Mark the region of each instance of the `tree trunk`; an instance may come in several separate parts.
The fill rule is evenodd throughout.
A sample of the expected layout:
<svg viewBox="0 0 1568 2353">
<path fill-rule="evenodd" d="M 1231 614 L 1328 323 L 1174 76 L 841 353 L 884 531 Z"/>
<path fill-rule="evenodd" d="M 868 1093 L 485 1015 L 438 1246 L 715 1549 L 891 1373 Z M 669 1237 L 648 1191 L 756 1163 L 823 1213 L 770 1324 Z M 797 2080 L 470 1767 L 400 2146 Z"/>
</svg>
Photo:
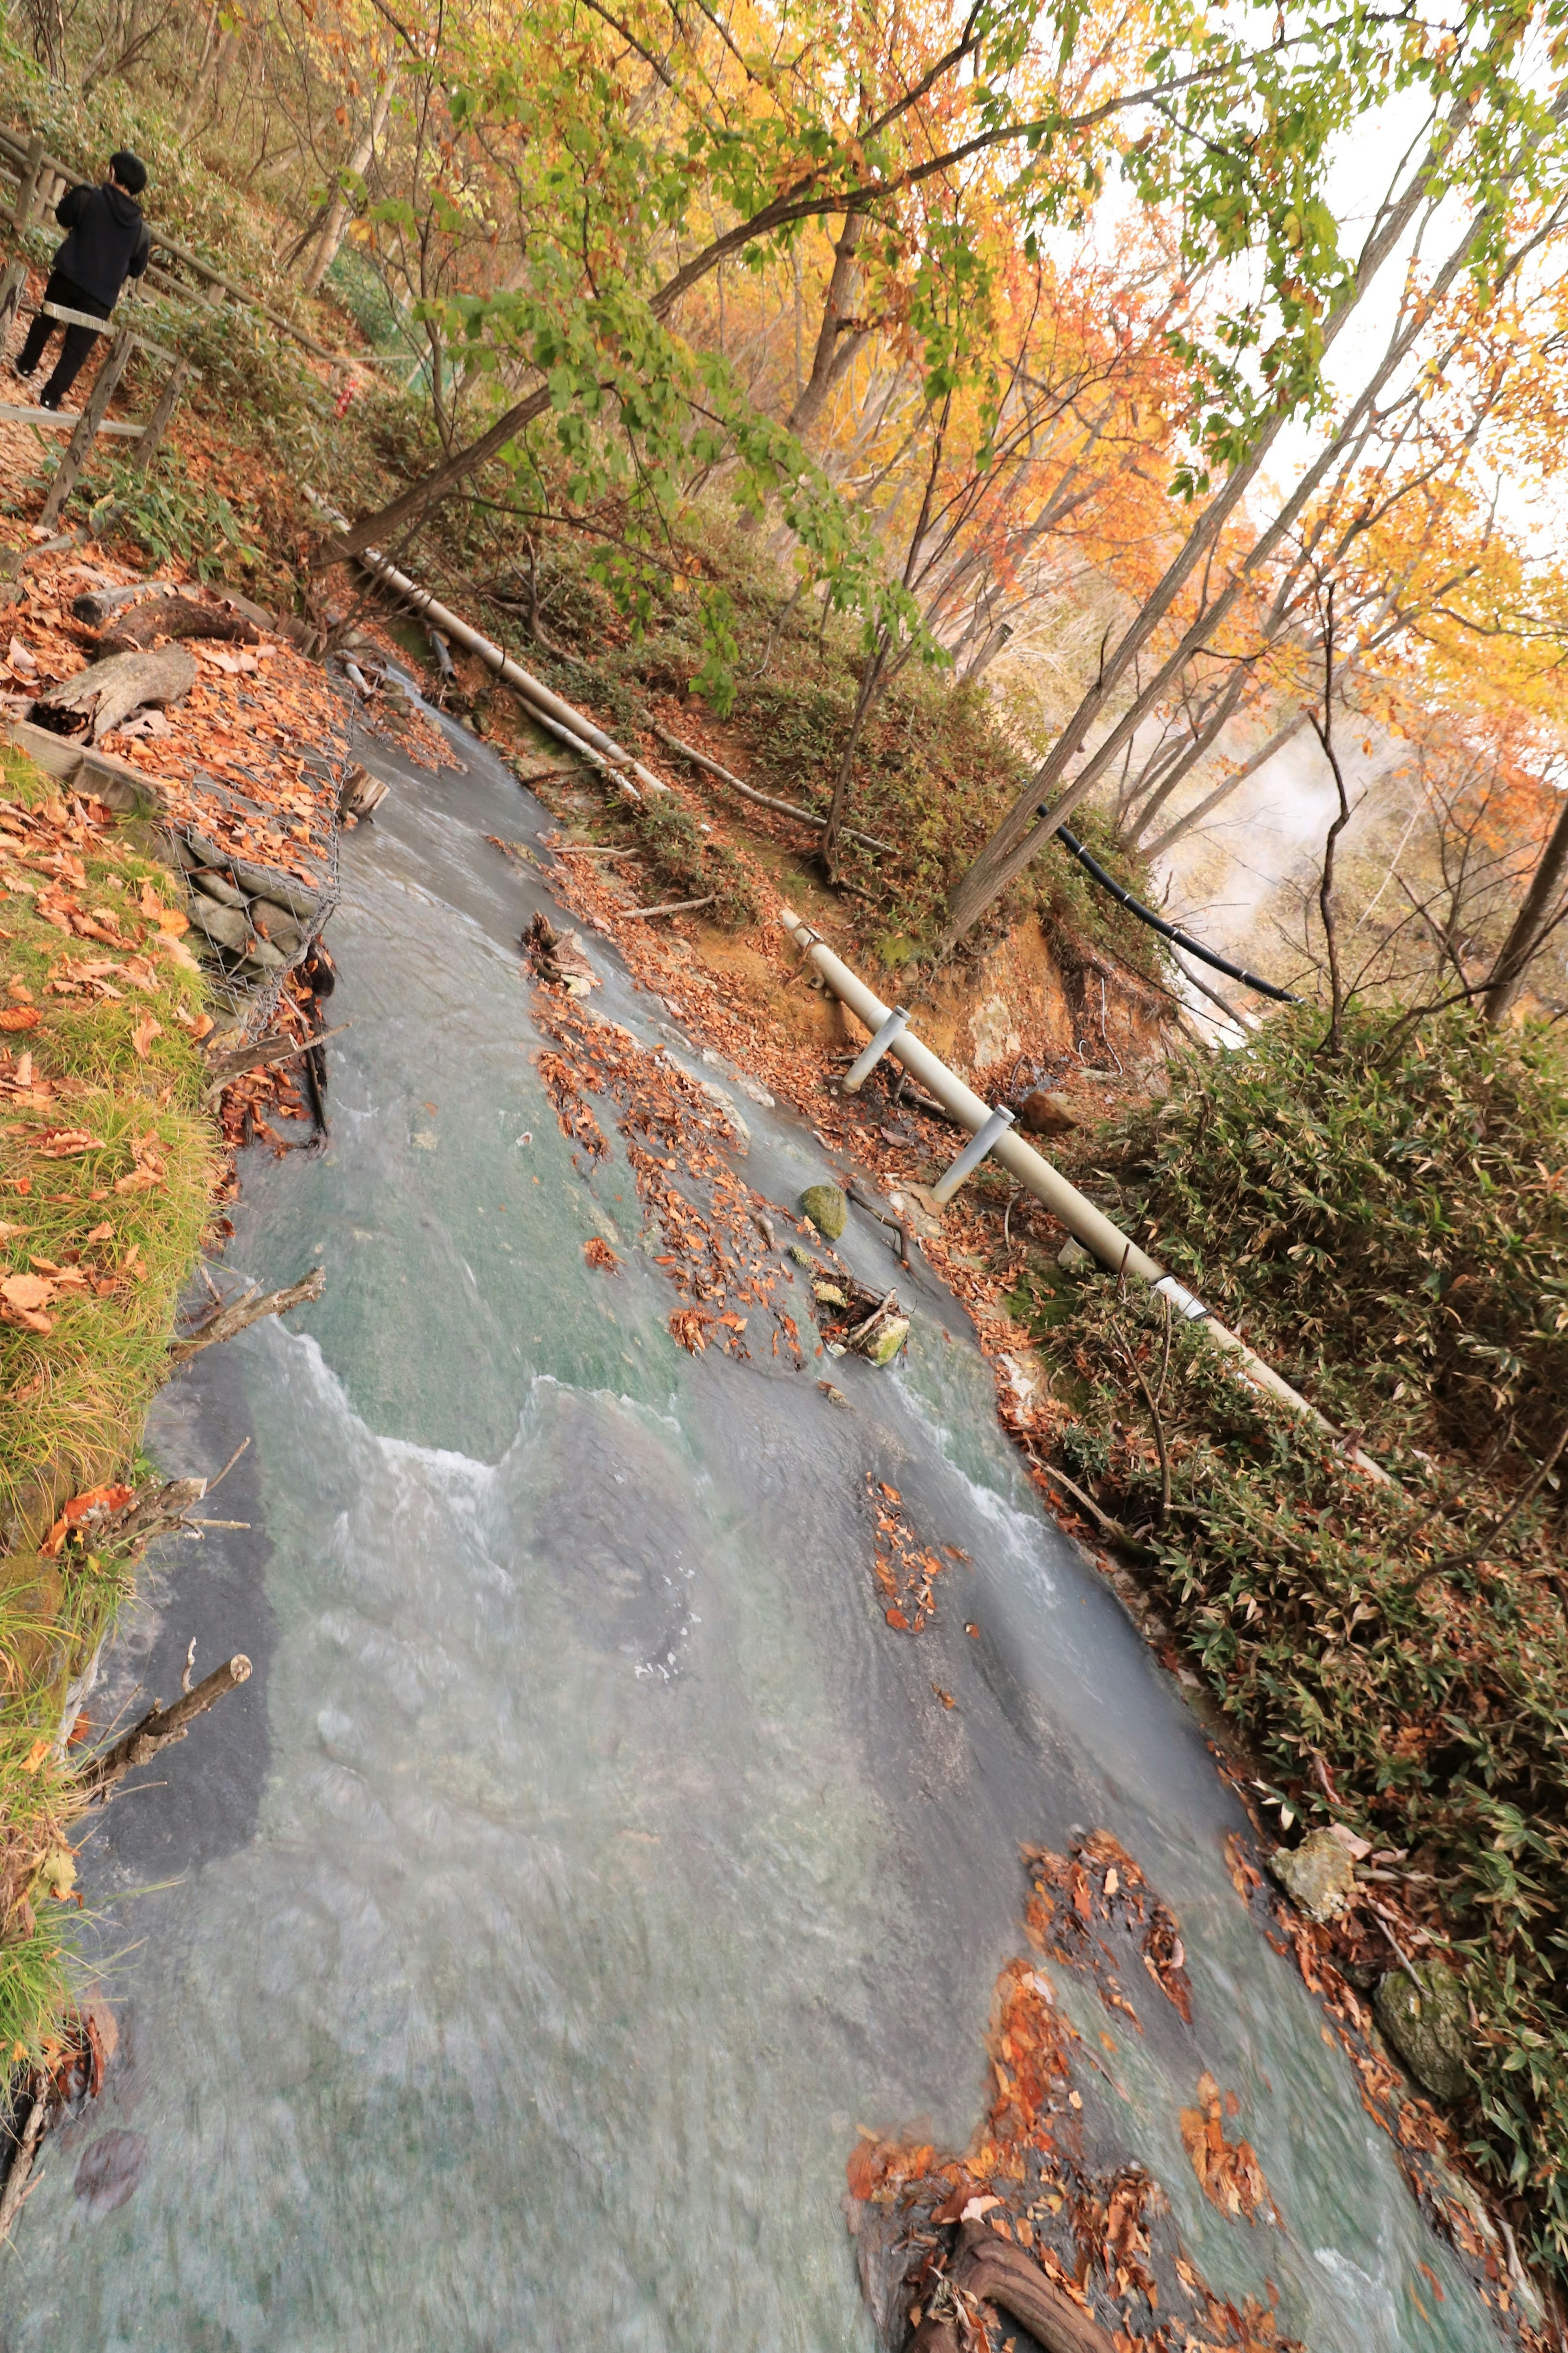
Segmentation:
<svg viewBox="0 0 1568 2353">
<path fill-rule="evenodd" d="M 819 415 L 836 376 L 839 338 L 851 325 L 848 309 L 858 275 L 856 251 L 863 234 L 866 216 L 860 213 L 848 214 L 837 243 L 811 372 L 786 420 L 789 431 L 803 436 L 809 431 Z"/>
<path fill-rule="evenodd" d="M 216 47 L 210 49 L 194 81 L 178 121 L 178 133 L 187 138 L 205 121 L 214 103 L 221 105 L 222 94 L 242 38 L 242 29 L 237 26 L 226 28 Z"/>
<path fill-rule="evenodd" d="M 1352 404 L 1341 426 L 1216 594 L 1204 596 L 1197 614 L 1174 648 L 1071 778 L 1064 784 L 1066 771 L 1104 714 L 1116 688 L 1176 607 L 1187 582 L 1211 559 L 1225 530 L 1294 412 L 1282 405 L 1270 415 L 1245 460 L 1229 475 L 1194 525 L 1159 584 L 1133 618 L 1047 756 L 988 843 L 951 892 L 941 946 L 950 949 L 973 924 L 1075 809 L 1227 617 L 1256 571 L 1268 559 L 1358 435 L 1377 399 L 1410 351 L 1425 315 L 1406 310 L 1396 322 L 1382 357 Z M 1397 205 L 1389 207 L 1368 243 L 1351 290 L 1326 322 L 1324 350 L 1332 344 L 1418 209 L 1437 161 L 1435 151 Z M 1458 280 L 1486 234 L 1487 216 L 1477 216 L 1436 274 L 1427 301 L 1442 298 Z"/>
<path fill-rule="evenodd" d="M 1481 999 L 1484 1018 L 1493 1025 L 1502 1022 L 1518 997 L 1532 960 L 1542 945 L 1553 920 L 1553 901 L 1568 872 L 1568 793 L 1562 795 L 1563 806 Z"/>
<path fill-rule="evenodd" d="M 820 852 L 830 881 L 837 881 L 837 849 L 852 775 L 855 755 L 867 720 L 879 695 L 889 648 L 887 633 L 884 629 L 863 669 L 855 709 L 837 774 Z"/>
<path fill-rule="evenodd" d="M 370 121 L 352 153 L 329 207 L 317 248 L 301 283 L 307 294 L 316 294 L 326 273 L 341 248 L 350 222 L 353 191 L 351 184 L 362 182 L 386 123 L 394 91 L 395 73 L 390 69 L 375 99 Z"/>
</svg>

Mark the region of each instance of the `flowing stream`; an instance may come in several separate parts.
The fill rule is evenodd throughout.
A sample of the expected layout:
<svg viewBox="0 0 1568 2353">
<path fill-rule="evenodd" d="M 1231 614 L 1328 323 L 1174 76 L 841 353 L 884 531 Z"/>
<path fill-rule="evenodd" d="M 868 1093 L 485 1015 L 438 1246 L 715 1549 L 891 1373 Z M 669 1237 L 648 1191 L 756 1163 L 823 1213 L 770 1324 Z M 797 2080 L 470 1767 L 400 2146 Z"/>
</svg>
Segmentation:
<svg viewBox="0 0 1568 2353">
<path fill-rule="evenodd" d="M 1226 1877 L 1222 1838 L 1244 1824 L 1178 1696 L 1104 1585 L 1041 1512 L 995 1424 L 991 1382 L 960 1306 L 921 1272 L 900 1283 L 915 1331 L 900 1368 L 832 1367 L 855 1411 L 835 1409 L 816 1377 L 679 1350 L 623 1153 L 582 1176 L 542 1089 L 518 934 L 544 891 L 486 843 L 548 824 L 499 761 L 465 737 L 468 773 L 434 779 L 372 753 L 395 791 L 343 849 L 330 1152 L 247 1158 L 228 1265 L 273 1285 L 325 1261 L 323 1301 L 206 1355 L 160 1398 L 148 1445 L 169 1472 L 216 1472 L 247 1433 L 253 1441 L 209 1509 L 249 1525 L 165 1550 L 123 1632 L 115 1685 L 173 1695 L 194 1635 L 197 1672 L 244 1648 L 254 1678 L 110 1810 L 82 1856 L 90 1943 L 121 2020 L 121 2054 L 102 2098 L 51 2141 L 0 2285 L 5 2353 L 778 2353 L 872 2346 L 840 2201 L 855 2131 L 913 2123 L 962 2147 L 984 2104 L 984 2031 L 996 1968 L 1022 1947 L 1019 1842 L 1110 1828 L 1183 1922 L 1195 2031 L 1152 2015 L 1102 2072 L 1118 2130 L 1165 2186 L 1195 2260 L 1225 2293 L 1280 2291 L 1280 2323 L 1318 2353 L 1479 2353 L 1493 2325 L 1412 2200 L 1298 1976 L 1260 1938 Z M 747 1178 L 781 1203 L 827 1170 L 809 1132 L 745 1098 L 588 934 L 602 1009 L 726 1089 L 751 1130 Z M 1203 2199 L 1177 2132 L 1203 2064 L 1233 2090 L 1281 2215 L 1279 2226 L 1226 2221 Z M 925 1535 L 969 1555 L 939 1586 L 937 1623 L 916 1639 L 891 1633 L 871 1577 L 866 1473 L 893 1482 Z M 841 1248 L 866 1281 L 890 1281 L 886 1237 L 858 1216 Z M 624 1271 L 595 1272 L 583 1242 L 613 1237 Z"/>
</svg>

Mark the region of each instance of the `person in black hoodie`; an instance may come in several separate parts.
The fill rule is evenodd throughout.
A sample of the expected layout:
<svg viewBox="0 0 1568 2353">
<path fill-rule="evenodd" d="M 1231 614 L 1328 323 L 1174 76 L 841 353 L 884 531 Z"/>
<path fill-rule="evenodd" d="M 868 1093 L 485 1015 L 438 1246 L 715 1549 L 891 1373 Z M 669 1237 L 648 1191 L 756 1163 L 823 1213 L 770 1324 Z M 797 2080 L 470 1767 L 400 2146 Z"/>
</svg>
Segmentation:
<svg viewBox="0 0 1568 2353">
<path fill-rule="evenodd" d="M 151 237 L 137 200 L 146 185 L 147 168 L 133 153 L 120 150 L 110 158 L 109 175 L 102 186 L 85 185 L 70 187 L 57 208 L 57 220 L 70 232 L 56 255 L 45 290 L 44 301 L 108 319 L 128 277 L 140 277 L 147 267 Z M 67 324 L 57 364 L 39 396 L 39 406 L 58 410 L 99 335 L 92 328 Z M 58 322 L 38 311 L 12 367 L 23 381 L 31 378 Z"/>
</svg>

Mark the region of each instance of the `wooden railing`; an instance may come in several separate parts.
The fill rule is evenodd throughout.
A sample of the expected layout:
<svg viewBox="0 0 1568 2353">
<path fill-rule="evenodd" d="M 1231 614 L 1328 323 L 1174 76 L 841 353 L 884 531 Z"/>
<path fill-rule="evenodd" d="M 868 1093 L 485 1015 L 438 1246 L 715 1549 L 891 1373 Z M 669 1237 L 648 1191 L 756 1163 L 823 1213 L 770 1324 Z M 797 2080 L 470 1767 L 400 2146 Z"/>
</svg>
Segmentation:
<svg viewBox="0 0 1568 2353">
<path fill-rule="evenodd" d="M 174 275 L 153 260 L 147 269 L 147 280 L 157 290 L 174 298 L 201 301 L 220 309 L 227 298 L 255 311 L 307 350 L 336 368 L 354 368 L 374 364 L 374 355 L 334 353 L 255 291 L 150 222 L 149 227 L 153 255 L 164 255 L 188 276 Z M 10 215 L 12 229 L 21 237 L 37 216 L 50 213 L 68 187 L 80 182 L 82 174 L 47 153 L 40 136 L 24 141 L 12 132 L 0 128 L 0 174 L 16 182 L 16 193 Z"/>
<path fill-rule="evenodd" d="M 0 401 L 0 418 L 71 431 L 71 439 L 51 482 L 39 520 L 41 526 L 53 527 L 79 477 L 94 440 L 100 434 L 132 437 L 132 464 L 142 470 L 159 448 L 184 388 L 196 373 L 186 359 L 124 324 L 113 331 L 109 348 L 81 411 L 55 410 Z M 48 301 L 37 306 L 26 300 L 27 263 L 19 257 L 9 264 L 0 283 L 0 354 L 4 354 L 19 312 L 39 312 L 66 325 L 86 325 L 100 334 L 110 332 L 110 322 Z M 139 349 L 169 364 L 169 371 L 150 417 L 141 423 L 107 417 L 108 406 L 132 355 Z"/>
</svg>

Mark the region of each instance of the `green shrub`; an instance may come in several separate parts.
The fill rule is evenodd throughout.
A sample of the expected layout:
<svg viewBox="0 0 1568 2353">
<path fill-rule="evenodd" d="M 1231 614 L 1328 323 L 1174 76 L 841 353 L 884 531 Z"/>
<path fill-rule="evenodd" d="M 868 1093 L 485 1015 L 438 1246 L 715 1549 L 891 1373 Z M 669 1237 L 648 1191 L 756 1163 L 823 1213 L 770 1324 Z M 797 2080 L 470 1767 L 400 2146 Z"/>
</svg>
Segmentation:
<svg viewBox="0 0 1568 2353">
<path fill-rule="evenodd" d="M 1244 1385 L 1191 1324 L 1169 1328 L 1162 1302 L 1097 1275 L 1079 1285 L 1067 1322 L 1055 1266 L 1032 1269 L 1013 1302 L 1052 1362 L 1056 1392 L 1072 1402 L 1057 1443 L 1069 1474 L 1102 1480 L 1101 1496 L 1142 1537 L 1148 1575 L 1191 1655 L 1273 1779 L 1282 1821 L 1343 1819 L 1410 1857 L 1405 1895 L 1460 1967 L 1473 2013 L 1471 2148 L 1508 2190 L 1538 2253 L 1568 2276 L 1568 1644 L 1562 1486 L 1542 1470 L 1568 1410 L 1568 1071 L 1549 1029 L 1495 1032 L 1459 1010 L 1418 1028 L 1352 1011 L 1339 1059 L 1318 1051 L 1323 1018 L 1301 1010 L 1274 1018 L 1247 1050 L 1175 1067 L 1172 1097 L 1100 1132 L 1083 1154 L 1082 1181 L 1120 1189 L 1120 1219 L 1313 1400 L 1329 1408 L 1394 1475 L 1386 1487 L 1354 1471 L 1324 1432 Z"/>
</svg>

